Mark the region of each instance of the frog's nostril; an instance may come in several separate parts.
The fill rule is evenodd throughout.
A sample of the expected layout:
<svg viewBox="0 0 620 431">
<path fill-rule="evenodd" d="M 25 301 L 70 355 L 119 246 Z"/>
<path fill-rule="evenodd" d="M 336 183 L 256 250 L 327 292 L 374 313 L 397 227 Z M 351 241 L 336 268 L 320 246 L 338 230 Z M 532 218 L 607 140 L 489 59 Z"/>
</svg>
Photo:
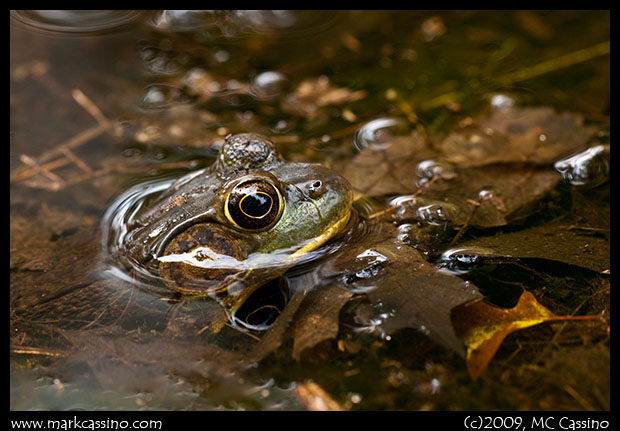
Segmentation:
<svg viewBox="0 0 620 431">
<path fill-rule="evenodd" d="M 309 194 L 311 198 L 315 198 L 321 195 L 325 190 L 325 188 L 322 181 L 320 180 L 316 180 L 311 183 L 308 187 Z"/>
</svg>

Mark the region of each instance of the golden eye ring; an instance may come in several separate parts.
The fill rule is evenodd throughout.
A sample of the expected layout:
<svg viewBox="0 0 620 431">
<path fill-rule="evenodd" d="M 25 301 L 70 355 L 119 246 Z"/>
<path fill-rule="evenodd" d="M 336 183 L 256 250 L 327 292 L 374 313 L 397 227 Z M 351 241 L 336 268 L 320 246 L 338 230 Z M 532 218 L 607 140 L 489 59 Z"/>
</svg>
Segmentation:
<svg viewBox="0 0 620 431">
<path fill-rule="evenodd" d="M 278 188 L 263 178 L 256 178 L 243 181 L 234 186 L 227 196 L 224 205 L 224 213 L 229 222 L 235 227 L 242 230 L 255 231 L 262 231 L 271 228 L 279 219 L 282 213 L 284 206 L 284 201 Z"/>
</svg>

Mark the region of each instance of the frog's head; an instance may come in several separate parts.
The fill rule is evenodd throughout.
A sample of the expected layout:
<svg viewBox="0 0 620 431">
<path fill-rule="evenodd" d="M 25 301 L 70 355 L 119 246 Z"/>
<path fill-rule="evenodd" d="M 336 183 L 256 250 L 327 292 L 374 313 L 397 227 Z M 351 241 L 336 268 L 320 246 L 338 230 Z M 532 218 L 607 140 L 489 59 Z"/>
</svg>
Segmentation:
<svg viewBox="0 0 620 431">
<path fill-rule="evenodd" d="M 251 134 L 242 134 L 229 137 L 221 149 L 214 169 L 224 181 L 215 200 L 215 218 L 219 223 L 240 233 L 248 241 L 258 244 L 253 251 L 265 253 L 285 249 L 297 249 L 297 253 L 314 249 L 331 237 L 344 226 L 349 216 L 352 199 L 351 186 L 343 177 L 319 164 L 285 162 L 281 160 L 273 143 L 265 137 Z"/>
<path fill-rule="evenodd" d="M 281 159 L 274 144 L 268 138 L 255 134 L 241 134 L 227 137 L 214 164 L 205 170 L 180 179 L 144 213 L 139 224 L 142 232 L 132 236 L 145 254 L 159 259 L 159 271 L 168 286 L 184 294 L 195 295 L 215 294 L 225 302 L 233 314 L 250 294 L 259 286 L 276 277 L 343 230 L 349 219 L 353 194 L 350 185 L 343 177 L 319 164 L 297 163 L 287 162 Z"/>
</svg>

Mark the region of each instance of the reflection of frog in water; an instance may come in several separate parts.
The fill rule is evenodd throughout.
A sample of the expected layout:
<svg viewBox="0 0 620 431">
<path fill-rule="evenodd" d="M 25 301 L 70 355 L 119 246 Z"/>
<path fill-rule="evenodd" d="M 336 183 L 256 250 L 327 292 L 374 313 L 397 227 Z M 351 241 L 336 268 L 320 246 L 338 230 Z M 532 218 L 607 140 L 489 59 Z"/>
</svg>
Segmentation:
<svg viewBox="0 0 620 431">
<path fill-rule="evenodd" d="M 255 134 L 239 134 L 227 138 L 214 164 L 206 169 L 194 172 L 179 179 L 164 193 L 141 209 L 130 226 L 125 240 L 126 254 L 143 265 L 156 258 L 159 262 L 159 273 L 169 287 L 183 294 L 203 296 L 217 294 L 233 315 L 257 287 L 277 277 L 311 251 L 316 249 L 342 230 L 349 220 L 352 192 L 350 185 L 344 178 L 319 164 L 284 162 L 279 156 L 273 143 L 266 138 Z"/>
</svg>

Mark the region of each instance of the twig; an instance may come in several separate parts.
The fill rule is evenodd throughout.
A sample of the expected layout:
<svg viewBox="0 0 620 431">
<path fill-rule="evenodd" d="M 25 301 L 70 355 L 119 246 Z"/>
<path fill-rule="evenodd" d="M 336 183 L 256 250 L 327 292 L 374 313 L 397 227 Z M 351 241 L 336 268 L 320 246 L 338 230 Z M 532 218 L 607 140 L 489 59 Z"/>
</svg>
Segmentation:
<svg viewBox="0 0 620 431">
<path fill-rule="evenodd" d="M 90 173 L 92 172 L 92 169 L 82 160 L 75 155 L 70 149 L 64 148 L 62 151 L 68 159 L 69 159 L 76 165 L 85 172 Z"/>
<path fill-rule="evenodd" d="M 610 229 L 602 228 L 598 228 L 583 226 L 574 225 L 570 225 L 568 226 L 559 226 L 559 228 L 567 230 L 581 230 L 585 231 L 602 232 L 610 231 Z"/>
<path fill-rule="evenodd" d="M 65 150 L 72 149 L 77 147 L 87 142 L 103 133 L 105 129 L 102 125 L 98 125 L 91 128 L 87 129 L 55 147 L 41 154 L 35 164 L 39 167 L 34 167 L 26 162 L 27 166 L 15 169 L 10 176 L 10 182 L 18 182 L 24 180 L 33 176 L 40 172 L 40 167 L 49 171 L 68 164 L 72 162 L 64 153 Z M 49 162 L 48 164 L 43 164 L 59 154 L 63 154 L 63 158 Z M 25 156 L 32 160 L 29 156 Z"/>
<path fill-rule="evenodd" d="M 15 346 L 11 346 L 11 352 L 17 354 L 40 355 L 42 356 L 57 357 L 65 356 L 67 354 L 64 352 L 54 351 L 50 350 L 46 350 L 33 347 Z"/>
<path fill-rule="evenodd" d="M 72 96 L 77 103 L 81 106 L 103 127 L 109 132 L 111 132 L 111 128 L 110 123 L 100 109 L 79 89 L 74 89 L 72 92 Z"/>
<path fill-rule="evenodd" d="M 24 154 L 20 155 L 20 160 L 25 164 L 33 168 L 37 172 L 42 174 L 53 181 L 56 184 L 63 184 L 64 180 L 52 172 L 44 168 L 40 165 L 32 158 Z"/>
<path fill-rule="evenodd" d="M 563 386 L 564 390 L 581 405 L 584 409 L 589 411 L 593 411 L 598 410 L 595 408 L 583 397 L 573 388 L 569 385 L 567 384 Z"/>
<path fill-rule="evenodd" d="M 452 247 L 463 235 L 477 211 L 480 206 L 480 201 L 467 200 L 474 206 L 472 211 L 467 218 L 464 223 L 450 243 L 448 244 L 447 248 Z"/>
</svg>

